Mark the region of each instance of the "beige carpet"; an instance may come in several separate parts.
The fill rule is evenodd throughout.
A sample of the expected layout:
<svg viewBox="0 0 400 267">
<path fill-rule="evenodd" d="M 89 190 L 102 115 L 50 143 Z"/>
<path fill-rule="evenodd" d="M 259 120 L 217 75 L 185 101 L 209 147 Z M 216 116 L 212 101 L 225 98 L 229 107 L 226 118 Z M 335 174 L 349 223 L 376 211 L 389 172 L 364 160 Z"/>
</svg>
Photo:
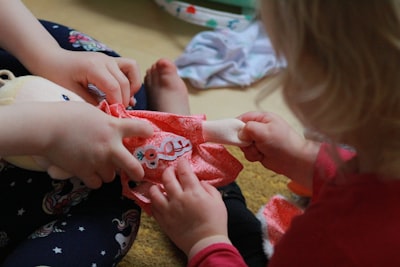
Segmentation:
<svg viewBox="0 0 400 267">
<path fill-rule="evenodd" d="M 142 215 L 142 223 L 140 227 L 137 239 L 128 254 L 118 266 L 121 267 L 153 267 L 157 266 L 170 267 L 174 267 L 185 266 L 185 257 L 168 239 L 160 230 L 156 222 L 145 214 Z M 260 207 L 266 203 L 271 196 L 278 194 L 288 195 L 289 193 L 286 188 L 287 178 L 267 170 L 260 164 L 247 162 L 244 158 L 241 151 L 237 148 L 229 147 L 229 149 L 236 157 L 242 161 L 244 169 L 238 177 L 237 181 L 241 188 L 246 199 L 248 206 L 253 212 L 257 212 Z"/>
</svg>

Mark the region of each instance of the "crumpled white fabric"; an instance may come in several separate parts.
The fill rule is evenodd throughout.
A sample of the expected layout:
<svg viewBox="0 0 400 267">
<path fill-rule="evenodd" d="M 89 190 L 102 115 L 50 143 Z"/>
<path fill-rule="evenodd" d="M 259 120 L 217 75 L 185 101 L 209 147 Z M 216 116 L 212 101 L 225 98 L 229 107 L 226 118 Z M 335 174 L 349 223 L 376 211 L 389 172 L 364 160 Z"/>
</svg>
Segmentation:
<svg viewBox="0 0 400 267">
<path fill-rule="evenodd" d="M 221 29 L 201 32 L 195 36 L 187 46 L 183 54 L 175 60 L 180 77 L 188 79 L 193 86 L 200 89 L 224 87 L 245 87 L 262 78 L 270 72 L 282 67 L 285 65 L 284 61 L 277 58 L 273 49 L 270 41 L 260 21 L 255 21 L 247 28 L 240 32 L 235 31 L 228 29 Z"/>
</svg>

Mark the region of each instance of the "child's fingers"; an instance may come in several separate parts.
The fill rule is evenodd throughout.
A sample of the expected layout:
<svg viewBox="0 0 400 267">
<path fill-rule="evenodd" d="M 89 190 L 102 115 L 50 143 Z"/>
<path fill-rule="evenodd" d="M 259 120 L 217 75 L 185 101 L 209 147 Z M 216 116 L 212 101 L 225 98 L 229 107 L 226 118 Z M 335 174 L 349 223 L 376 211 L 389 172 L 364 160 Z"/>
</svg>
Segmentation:
<svg viewBox="0 0 400 267">
<path fill-rule="evenodd" d="M 74 176 L 73 174 L 62 169 L 57 166 L 53 165 L 48 165 L 48 167 L 46 167 L 48 174 L 54 179 L 62 180 L 67 179 L 68 179 Z"/>
<path fill-rule="evenodd" d="M 102 184 L 102 180 L 98 174 L 93 174 L 86 177 L 78 177 L 84 182 L 87 187 L 92 189 L 96 189 L 100 188 Z"/>
<path fill-rule="evenodd" d="M 113 162 L 115 166 L 125 171 L 130 178 L 134 180 L 139 181 L 144 177 L 144 171 L 142 166 L 130 152 L 126 148 L 121 141 L 120 145 L 115 147 L 115 152 L 113 156 Z M 119 128 L 121 132 L 121 137 L 139 136 L 142 137 L 150 137 L 153 133 L 153 127 L 147 122 L 139 120 L 127 119 L 121 119 L 115 118 L 115 122 L 120 123 Z"/>
<path fill-rule="evenodd" d="M 259 151 L 255 145 L 252 145 L 241 149 L 245 155 L 245 157 L 248 161 L 252 162 L 261 161 L 264 157 L 265 156 L 261 153 Z"/>
<path fill-rule="evenodd" d="M 243 114 L 237 117 L 237 118 L 241 120 L 245 123 L 252 121 L 256 122 L 265 123 L 271 122 L 275 116 L 273 113 L 267 112 L 256 112 L 252 111 Z"/>
<path fill-rule="evenodd" d="M 109 70 L 112 76 L 117 83 L 117 87 L 112 88 L 112 95 L 116 96 L 117 98 L 121 98 L 121 101 L 118 103 L 123 103 L 124 106 L 127 106 L 129 103 L 131 95 L 130 81 L 129 80 L 120 69 L 119 69 L 117 65 L 115 68 L 109 68 Z"/>
<path fill-rule="evenodd" d="M 248 121 L 243 129 L 242 134 L 245 134 L 247 138 L 256 142 L 262 142 L 268 140 L 269 130 L 270 129 L 268 125 L 269 124 L 252 121 Z"/>
<path fill-rule="evenodd" d="M 140 89 L 141 85 L 141 81 L 142 81 L 140 72 L 139 67 L 135 60 L 130 59 L 126 58 L 115 58 L 119 68 L 129 81 L 130 87 L 130 94 L 132 95 L 134 94 Z"/>
<path fill-rule="evenodd" d="M 107 183 L 111 182 L 115 179 L 116 173 L 115 167 L 111 164 L 112 165 L 107 164 L 103 164 L 105 165 L 98 167 L 98 170 L 97 168 L 96 172 L 101 178 L 103 182 Z"/>
<path fill-rule="evenodd" d="M 137 181 L 141 181 L 144 176 L 144 171 L 142 166 L 138 160 L 127 150 L 125 146 L 121 143 L 119 146 L 114 148 L 118 151 L 114 153 L 113 152 L 112 162 L 116 168 L 122 170 L 128 175 L 131 180 Z"/>
<path fill-rule="evenodd" d="M 166 169 L 162 175 L 162 182 L 164 186 L 165 191 L 167 195 L 172 197 L 181 193 L 182 193 L 182 188 L 178 179 L 176 176 L 175 172 L 173 167 L 170 167 Z"/>
<path fill-rule="evenodd" d="M 119 103 L 123 103 L 122 92 L 123 91 L 120 87 L 119 81 L 116 79 L 114 75 L 110 73 L 108 69 L 107 70 L 100 73 L 95 73 L 92 78 L 91 76 L 88 80 L 100 90 L 105 93 L 107 101 L 111 104 Z"/>
<path fill-rule="evenodd" d="M 157 211 L 162 210 L 166 210 L 166 208 L 168 205 L 168 200 L 158 185 L 154 185 L 149 188 L 149 196 L 151 200 L 152 204 L 152 210 L 156 212 L 152 214 L 157 214 L 157 212 Z"/>
<path fill-rule="evenodd" d="M 122 135 L 122 137 L 127 137 L 136 136 L 145 138 L 153 136 L 154 130 L 152 126 L 149 122 L 137 119 L 116 119 L 120 124 L 120 128 Z"/>
<path fill-rule="evenodd" d="M 205 181 L 201 181 L 200 183 L 201 185 L 207 193 L 214 197 L 221 197 L 221 193 L 212 185 Z"/>
<path fill-rule="evenodd" d="M 116 63 L 109 65 L 104 67 L 100 73 L 100 71 L 93 73 L 91 77 L 87 79 L 101 91 L 105 93 L 105 97 L 110 104 L 121 103 L 125 106 L 127 106 L 129 102 L 131 95 L 130 83 L 128 78 L 121 72 Z"/>
<path fill-rule="evenodd" d="M 200 186 L 198 178 L 193 171 L 191 166 L 187 160 L 185 159 L 180 159 L 177 166 L 177 171 L 179 179 L 179 181 L 181 185 L 183 190 L 187 189 L 190 190 L 192 189 Z"/>
</svg>

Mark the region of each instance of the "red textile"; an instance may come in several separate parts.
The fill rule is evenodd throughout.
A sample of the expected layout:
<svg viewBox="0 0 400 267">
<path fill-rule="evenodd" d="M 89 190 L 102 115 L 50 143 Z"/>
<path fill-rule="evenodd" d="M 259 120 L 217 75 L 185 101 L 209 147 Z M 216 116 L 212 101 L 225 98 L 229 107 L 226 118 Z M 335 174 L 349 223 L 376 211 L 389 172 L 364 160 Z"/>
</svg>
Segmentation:
<svg viewBox="0 0 400 267">
<path fill-rule="evenodd" d="M 286 199 L 286 198 L 280 195 L 275 195 L 270 199 L 266 205 L 262 207 L 257 215 L 261 222 L 263 228 L 264 250 L 268 257 L 272 256 L 275 245 L 279 242 L 290 226 L 292 221 L 294 217 L 301 215 L 304 211 L 300 208 Z"/>
<path fill-rule="evenodd" d="M 205 143 L 202 131 L 202 124 L 206 116 L 185 116 L 159 112 L 135 110 L 127 110 L 120 104 L 109 105 L 104 101 L 99 105 L 100 109 L 113 116 L 121 118 L 133 118 L 149 122 L 153 125 L 154 133 L 152 137 L 146 139 L 137 137 L 132 137 L 124 139 L 124 144 L 133 155 L 141 162 L 145 172 L 144 180 L 134 188 L 130 188 L 129 183 L 130 180 L 125 173 L 121 173 L 121 179 L 123 187 L 123 195 L 134 200 L 148 213 L 150 213 L 150 201 L 147 194 L 150 186 L 154 184 L 161 184 L 161 176 L 164 170 L 170 166 L 176 166 L 178 158 L 184 157 L 190 161 L 194 171 L 200 180 L 205 180 L 215 186 L 220 186 L 225 185 L 235 180 L 243 167 L 241 163 L 227 151 L 223 145 L 215 144 Z"/>
<path fill-rule="evenodd" d="M 281 240 L 275 247 L 274 254 L 270 260 L 268 267 L 281 266 L 305 266 L 309 267 L 349 266 L 400 266 L 400 260 L 398 256 L 400 245 L 400 233 L 399 229 L 400 221 L 400 179 L 391 179 L 374 174 L 338 174 L 335 165 L 327 152 L 328 146 L 322 145 L 315 167 L 314 188 L 315 199 L 303 214 L 293 219 L 291 226 Z M 212 253 L 211 247 L 205 249 L 211 259 L 206 259 L 210 262 L 219 258 L 228 262 L 235 262 L 239 260 L 238 254 L 230 258 L 219 256 L 218 252 Z M 347 156 L 351 157 L 355 154 L 342 151 Z M 200 264 L 191 266 L 213 266 Z"/>
<path fill-rule="evenodd" d="M 202 250 L 193 257 L 189 262 L 187 267 L 243 267 L 247 266 L 239 253 L 236 248 L 229 244 L 223 243 L 218 243 L 211 245 Z"/>
</svg>

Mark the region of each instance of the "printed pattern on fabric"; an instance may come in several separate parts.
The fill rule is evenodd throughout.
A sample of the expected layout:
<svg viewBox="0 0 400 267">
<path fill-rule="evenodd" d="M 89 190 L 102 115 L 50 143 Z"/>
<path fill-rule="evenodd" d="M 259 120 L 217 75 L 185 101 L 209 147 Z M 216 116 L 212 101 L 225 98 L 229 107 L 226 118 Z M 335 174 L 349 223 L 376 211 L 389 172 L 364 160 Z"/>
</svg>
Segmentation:
<svg viewBox="0 0 400 267">
<path fill-rule="evenodd" d="M 89 51 L 99 52 L 100 51 L 112 51 L 112 50 L 102 43 L 85 34 L 75 30 L 71 30 L 69 34 L 69 41 L 75 49 L 76 48 L 82 47 L 84 50 Z"/>
<path fill-rule="evenodd" d="M 43 201 L 43 210 L 48 214 L 65 214 L 69 212 L 70 208 L 77 205 L 89 196 L 90 189 L 85 186 L 83 182 L 76 178 L 72 178 L 67 181 L 51 181 L 54 189 L 45 195 Z"/>
<path fill-rule="evenodd" d="M 145 164 L 147 168 L 151 169 L 155 169 L 159 167 L 159 160 L 165 160 L 172 161 L 177 159 L 186 153 L 191 151 L 193 147 L 189 140 L 181 136 L 175 137 L 166 137 L 161 143 L 159 147 L 152 145 L 147 145 L 136 149 L 133 154 L 140 162 Z"/>
<path fill-rule="evenodd" d="M 119 262 L 128 251 L 136 237 L 140 223 L 140 208 L 132 201 L 121 197 L 121 185 L 119 179 L 99 190 L 93 191 L 87 188 L 77 178 L 61 181 L 54 181 L 44 172 L 30 171 L 18 168 L 10 164 L 0 160 L 0 180 L 2 220 L 0 222 L 0 263 L 6 259 L 3 266 L 26 266 L 27 263 L 39 265 L 45 263 L 50 266 L 75 266 L 77 258 L 84 256 L 79 262 L 99 266 L 111 266 Z M 88 249 L 75 249 L 77 242 Z M 31 253 L 31 251 L 40 251 L 40 253 Z M 64 265 L 59 265 L 62 260 Z"/>
<path fill-rule="evenodd" d="M 149 122 L 153 125 L 154 133 L 152 137 L 144 139 L 139 137 L 132 137 L 124 139 L 124 144 L 133 155 L 141 162 L 145 172 L 144 180 L 134 188 L 130 188 L 129 183 L 129 179 L 125 172 L 121 174 L 121 180 L 123 184 L 123 193 L 126 197 L 134 199 L 146 212 L 150 213 L 150 201 L 147 194 L 150 186 L 154 184 L 161 185 L 161 176 L 165 169 L 170 166 L 176 167 L 178 158 L 186 158 L 191 164 L 195 173 L 200 180 L 204 180 L 217 187 L 225 185 L 235 180 L 243 167 L 241 163 L 227 151 L 223 145 L 205 143 L 202 131 L 202 124 L 206 116 L 184 116 L 161 112 L 145 111 L 138 111 L 126 110 L 122 105 L 118 104 L 108 105 L 104 100 L 98 107 L 105 112 L 119 118 L 130 118 L 142 120 Z"/>
<path fill-rule="evenodd" d="M 155 2 L 167 12 L 172 15 L 178 18 L 191 23 L 207 27 L 220 29 L 221 28 L 226 28 L 239 31 L 244 29 L 254 20 L 255 16 L 254 10 L 245 13 L 248 14 L 240 14 L 232 13 L 225 11 L 220 11 L 209 8 L 203 6 L 199 6 L 188 3 L 182 1 L 166 0 L 155 0 Z"/>
<path fill-rule="evenodd" d="M 82 266 L 116 266 L 131 246 L 136 237 L 140 222 L 141 211 L 139 206 L 129 199 L 121 197 L 122 189 L 119 177 L 113 182 L 105 184 L 98 190 L 89 190 L 76 179 L 61 181 L 54 181 L 47 173 L 25 170 L 0 160 L 0 208 L 1 212 L 0 229 L 0 265 L 4 267 L 27 266 L 55 266 L 59 267 Z M 63 25 L 40 19 L 41 23 L 62 48 L 73 51 L 99 51 L 109 56 L 118 57 L 117 53 L 98 41 L 85 34 Z M 0 69 L 8 69 L 16 76 L 30 75 L 29 71 L 12 55 L 0 48 Z M 145 90 L 140 90 L 135 97 L 138 101 L 137 108 L 147 109 L 146 103 Z"/>
<path fill-rule="evenodd" d="M 124 213 L 120 219 L 118 218 L 113 219 L 112 222 L 117 224 L 116 226 L 119 232 L 115 236 L 115 241 L 118 242 L 119 246 L 118 254 L 114 257 L 116 258 L 125 256 L 128 251 L 136 238 L 137 233 L 139 228 L 140 220 L 140 212 L 132 209 Z M 127 231 L 127 235 L 123 233 Z"/>
</svg>

